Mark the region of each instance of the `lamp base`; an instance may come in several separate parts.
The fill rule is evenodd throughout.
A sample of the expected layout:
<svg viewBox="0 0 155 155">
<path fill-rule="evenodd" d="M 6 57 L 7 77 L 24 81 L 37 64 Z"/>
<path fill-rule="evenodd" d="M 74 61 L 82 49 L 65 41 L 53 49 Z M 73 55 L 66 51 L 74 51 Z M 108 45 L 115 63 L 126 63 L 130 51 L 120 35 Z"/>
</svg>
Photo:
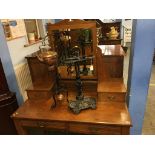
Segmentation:
<svg viewBox="0 0 155 155">
<path fill-rule="evenodd" d="M 78 100 L 78 99 L 74 101 L 69 101 L 69 108 L 74 112 L 72 113 L 79 114 L 81 110 L 88 109 L 88 108 L 95 109 L 96 109 L 96 99 L 95 98 L 87 97 L 82 98 L 84 99 Z"/>
</svg>

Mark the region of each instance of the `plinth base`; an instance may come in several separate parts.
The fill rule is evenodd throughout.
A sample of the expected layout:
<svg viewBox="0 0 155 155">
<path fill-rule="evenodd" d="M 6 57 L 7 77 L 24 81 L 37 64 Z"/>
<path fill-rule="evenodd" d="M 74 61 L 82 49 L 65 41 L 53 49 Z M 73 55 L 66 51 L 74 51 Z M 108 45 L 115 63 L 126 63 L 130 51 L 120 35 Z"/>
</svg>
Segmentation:
<svg viewBox="0 0 155 155">
<path fill-rule="evenodd" d="M 89 108 L 96 109 L 96 99 L 94 98 L 88 97 L 84 97 L 84 98 L 80 100 L 70 101 L 69 102 L 69 107 L 75 114 L 79 114 L 81 110 L 88 109 Z"/>
</svg>

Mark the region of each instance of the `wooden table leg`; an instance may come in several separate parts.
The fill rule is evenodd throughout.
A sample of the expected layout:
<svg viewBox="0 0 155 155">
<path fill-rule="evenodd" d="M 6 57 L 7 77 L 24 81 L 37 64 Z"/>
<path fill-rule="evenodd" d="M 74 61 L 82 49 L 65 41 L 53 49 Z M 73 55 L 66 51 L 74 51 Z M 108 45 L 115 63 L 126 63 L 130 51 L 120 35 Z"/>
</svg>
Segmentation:
<svg viewBox="0 0 155 155">
<path fill-rule="evenodd" d="M 20 120 L 13 120 L 18 134 L 21 135 L 27 135 L 28 134 L 26 130 L 23 128 L 22 123 Z"/>
<path fill-rule="evenodd" d="M 130 133 L 130 127 L 122 127 L 122 131 L 121 134 L 124 135 L 129 135 Z"/>
</svg>

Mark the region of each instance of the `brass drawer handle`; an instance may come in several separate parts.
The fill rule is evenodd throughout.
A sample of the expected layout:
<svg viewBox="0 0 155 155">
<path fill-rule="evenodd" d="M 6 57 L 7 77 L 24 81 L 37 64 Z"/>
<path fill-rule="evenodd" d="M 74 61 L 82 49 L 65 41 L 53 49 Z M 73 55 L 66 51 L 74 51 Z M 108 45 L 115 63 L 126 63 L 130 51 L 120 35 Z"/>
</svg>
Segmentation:
<svg viewBox="0 0 155 155">
<path fill-rule="evenodd" d="M 108 96 L 109 101 L 110 100 L 114 100 L 115 98 L 115 96 Z"/>
<path fill-rule="evenodd" d="M 44 128 L 47 124 L 46 122 L 38 122 L 37 124 L 40 128 Z"/>
</svg>

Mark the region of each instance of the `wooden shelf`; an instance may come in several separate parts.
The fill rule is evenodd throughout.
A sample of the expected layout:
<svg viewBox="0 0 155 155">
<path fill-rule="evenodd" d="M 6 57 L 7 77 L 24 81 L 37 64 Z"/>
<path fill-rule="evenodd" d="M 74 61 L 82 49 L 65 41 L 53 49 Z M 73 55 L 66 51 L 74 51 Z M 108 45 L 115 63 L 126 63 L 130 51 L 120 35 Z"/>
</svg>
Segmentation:
<svg viewBox="0 0 155 155">
<path fill-rule="evenodd" d="M 28 47 L 35 44 L 39 43 L 43 40 L 37 40 L 37 41 L 30 43 L 29 43 L 25 45 L 24 46 L 24 47 Z"/>
<path fill-rule="evenodd" d="M 45 82 L 41 82 L 33 83 L 27 90 L 32 91 L 36 90 L 34 91 L 40 91 L 45 90 L 43 91 L 48 91 L 52 89 L 54 85 L 54 82 L 49 81 Z M 47 78 L 46 80 L 48 80 Z"/>
<path fill-rule="evenodd" d="M 9 41 L 17 39 L 24 37 L 25 36 L 21 36 L 13 38 L 9 37 L 11 38 L 6 38 L 7 41 Z"/>
</svg>

